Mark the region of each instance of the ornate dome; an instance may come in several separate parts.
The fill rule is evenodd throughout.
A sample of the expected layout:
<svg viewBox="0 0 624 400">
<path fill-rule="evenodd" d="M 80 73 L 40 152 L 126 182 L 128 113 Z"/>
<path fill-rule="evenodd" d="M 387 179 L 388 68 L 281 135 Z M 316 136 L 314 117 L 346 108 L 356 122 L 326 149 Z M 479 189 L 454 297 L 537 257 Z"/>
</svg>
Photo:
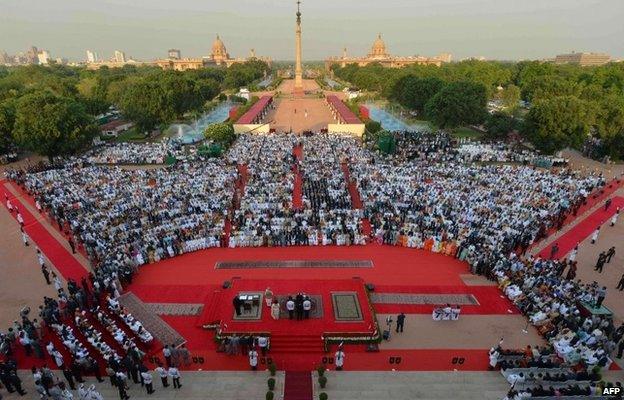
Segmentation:
<svg viewBox="0 0 624 400">
<path fill-rule="evenodd" d="M 385 57 L 389 54 L 386 53 L 386 47 L 385 43 L 381 37 L 380 33 L 377 38 L 374 42 L 372 48 L 372 50 L 369 56 L 376 57 Z"/>
<path fill-rule="evenodd" d="M 212 45 L 212 58 L 217 59 L 225 59 L 229 58 L 226 48 L 224 44 L 221 40 L 219 36 L 218 34 L 215 40 Z"/>
</svg>

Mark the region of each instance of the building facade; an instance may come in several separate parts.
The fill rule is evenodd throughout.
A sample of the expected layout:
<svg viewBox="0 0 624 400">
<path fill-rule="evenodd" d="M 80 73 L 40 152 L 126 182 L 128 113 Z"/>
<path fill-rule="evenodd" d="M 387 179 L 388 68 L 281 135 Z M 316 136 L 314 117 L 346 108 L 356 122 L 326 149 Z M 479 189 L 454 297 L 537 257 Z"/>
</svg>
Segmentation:
<svg viewBox="0 0 624 400">
<path fill-rule="evenodd" d="M 222 66 L 229 67 L 234 64 L 247 62 L 253 59 L 257 59 L 265 62 L 270 65 L 272 60 L 268 57 L 257 57 L 253 48 L 249 58 L 232 58 L 218 34 L 212 45 L 211 52 L 209 56 L 198 58 L 181 58 L 179 50 L 169 50 L 167 59 L 158 59 L 153 63 L 164 69 L 168 69 L 180 71 L 196 69 L 212 66 Z"/>
<path fill-rule="evenodd" d="M 555 64 L 574 64 L 582 66 L 596 66 L 603 65 L 611 61 L 610 55 L 603 53 L 580 53 L 572 52 L 574 53 L 557 55 L 554 61 Z"/>
<path fill-rule="evenodd" d="M 348 57 L 346 48 L 343 49 L 343 56 L 328 57 L 325 61 L 325 66 L 328 71 L 333 64 L 343 67 L 350 64 L 356 64 L 359 66 L 365 66 L 372 63 L 379 63 L 385 67 L 394 68 L 400 68 L 409 65 L 417 64 L 418 65 L 434 65 L 439 66 L 443 63 L 447 63 L 451 62 L 452 56 L 448 53 L 442 53 L 435 57 L 413 56 L 393 56 L 387 50 L 385 43 L 380 33 L 373 44 L 369 53 L 364 57 Z"/>
</svg>

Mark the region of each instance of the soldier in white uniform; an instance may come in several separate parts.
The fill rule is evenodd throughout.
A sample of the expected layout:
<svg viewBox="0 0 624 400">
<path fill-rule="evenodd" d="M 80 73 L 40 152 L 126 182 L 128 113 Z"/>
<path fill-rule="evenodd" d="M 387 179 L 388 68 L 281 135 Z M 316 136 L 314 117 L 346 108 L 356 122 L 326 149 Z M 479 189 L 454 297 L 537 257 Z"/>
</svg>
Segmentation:
<svg viewBox="0 0 624 400">
<path fill-rule="evenodd" d="M 249 352 L 248 354 L 249 358 L 249 363 L 252 370 L 257 370 L 258 360 L 258 352 L 254 349 L 256 348 L 252 348 Z"/>
<path fill-rule="evenodd" d="M 340 346 L 335 354 L 335 360 L 336 370 L 341 371 L 343 368 L 345 358 L 345 354 L 342 349 L 342 346 Z"/>
</svg>

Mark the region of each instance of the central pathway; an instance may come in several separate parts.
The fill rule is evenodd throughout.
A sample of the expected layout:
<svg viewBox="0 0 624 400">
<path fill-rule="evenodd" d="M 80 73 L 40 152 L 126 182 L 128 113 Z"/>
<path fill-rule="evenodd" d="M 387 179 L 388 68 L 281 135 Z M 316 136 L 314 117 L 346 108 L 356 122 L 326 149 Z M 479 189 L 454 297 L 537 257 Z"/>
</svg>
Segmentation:
<svg viewBox="0 0 624 400">
<path fill-rule="evenodd" d="M 312 400 L 313 394 L 311 376 L 310 372 L 286 371 L 285 375 L 285 379 L 284 400 Z"/>
</svg>

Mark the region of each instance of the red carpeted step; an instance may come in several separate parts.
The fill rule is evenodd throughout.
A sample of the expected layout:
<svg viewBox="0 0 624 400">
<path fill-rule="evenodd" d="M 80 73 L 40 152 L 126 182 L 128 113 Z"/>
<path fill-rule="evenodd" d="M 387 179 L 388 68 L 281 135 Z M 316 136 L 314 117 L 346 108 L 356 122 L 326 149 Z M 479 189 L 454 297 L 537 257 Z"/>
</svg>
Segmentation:
<svg viewBox="0 0 624 400">
<path fill-rule="evenodd" d="M 285 379 L 284 400 L 312 400 L 313 396 L 312 383 L 310 372 L 302 371 L 304 372 L 296 371 L 286 371 L 285 375 Z"/>
<path fill-rule="evenodd" d="M 322 353 L 324 350 L 322 341 L 320 337 L 315 335 L 294 335 L 276 334 L 271 336 L 271 353 Z"/>
<path fill-rule="evenodd" d="M 204 308 L 201 314 L 198 315 L 196 322 L 196 327 L 202 327 L 205 325 L 209 325 L 220 322 L 220 317 L 222 293 L 220 290 L 215 290 L 206 296 L 204 303 Z"/>
</svg>

